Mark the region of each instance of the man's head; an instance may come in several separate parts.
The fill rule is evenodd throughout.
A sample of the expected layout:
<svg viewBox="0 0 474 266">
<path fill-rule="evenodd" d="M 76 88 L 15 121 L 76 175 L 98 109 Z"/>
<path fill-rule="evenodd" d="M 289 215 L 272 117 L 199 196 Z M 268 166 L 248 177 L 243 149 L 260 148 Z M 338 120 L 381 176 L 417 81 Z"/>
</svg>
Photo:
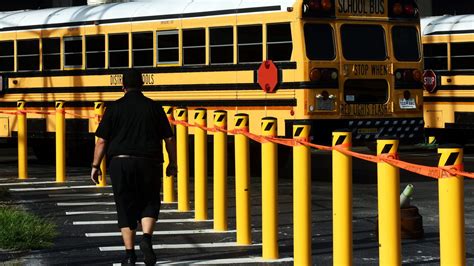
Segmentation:
<svg viewBox="0 0 474 266">
<path fill-rule="evenodd" d="M 123 89 L 127 91 L 132 91 L 136 90 L 140 91 L 142 87 L 143 83 L 142 75 L 141 72 L 135 69 L 127 69 L 123 74 L 122 83 L 123 81 Z"/>
</svg>

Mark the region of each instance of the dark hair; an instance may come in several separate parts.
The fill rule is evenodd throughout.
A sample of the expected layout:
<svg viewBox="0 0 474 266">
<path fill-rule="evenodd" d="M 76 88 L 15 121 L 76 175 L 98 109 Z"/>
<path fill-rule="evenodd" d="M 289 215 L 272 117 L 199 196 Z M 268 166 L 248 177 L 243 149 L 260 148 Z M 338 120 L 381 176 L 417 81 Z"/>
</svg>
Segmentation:
<svg viewBox="0 0 474 266">
<path fill-rule="evenodd" d="M 142 75 L 140 71 L 135 69 L 127 69 L 123 74 L 123 87 L 128 90 L 141 90 L 143 83 Z"/>
</svg>

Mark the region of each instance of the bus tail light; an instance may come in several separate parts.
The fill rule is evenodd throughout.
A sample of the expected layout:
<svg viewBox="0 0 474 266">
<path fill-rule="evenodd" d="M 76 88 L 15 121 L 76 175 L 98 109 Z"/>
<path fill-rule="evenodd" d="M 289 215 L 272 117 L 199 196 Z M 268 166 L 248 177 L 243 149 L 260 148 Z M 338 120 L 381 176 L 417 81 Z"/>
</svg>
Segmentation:
<svg viewBox="0 0 474 266">
<path fill-rule="evenodd" d="M 400 69 L 395 72 L 395 77 L 397 81 L 410 82 L 416 81 L 417 82 L 421 82 L 421 80 L 422 74 L 420 70 L 416 69 Z"/>
<path fill-rule="evenodd" d="M 337 81 L 338 77 L 338 73 L 336 69 L 324 68 L 313 68 L 310 72 L 310 80 L 313 81 Z"/>
<path fill-rule="evenodd" d="M 388 3 L 390 3 L 389 14 L 390 17 L 397 17 L 414 18 L 418 18 L 419 15 L 418 8 L 414 0 L 392 0 Z"/>
<path fill-rule="evenodd" d="M 394 4 L 392 8 L 393 14 L 397 16 L 401 15 L 403 10 L 403 5 L 402 7 L 401 3 L 398 3 L 398 2 Z"/>
<path fill-rule="evenodd" d="M 335 6 L 334 0 L 305 0 L 304 3 L 303 8 L 303 12 L 304 16 L 315 17 L 326 17 L 335 16 L 335 11 L 334 4 Z"/>
<path fill-rule="evenodd" d="M 412 71 L 413 78 L 414 80 L 420 82 L 422 81 L 422 72 L 420 70 L 416 69 Z"/>
<path fill-rule="evenodd" d="M 404 4 L 403 10 L 404 8 L 404 14 L 409 15 L 407 16 L 411 16 L 415 15 L 415 9 L 413 5 L 414 4 L 409 3 L 405 5 Z"/>
<path fill-rule="evenodd" d="M 321 0 L 321 6 L 324 11 L 329 11 L 331 9 L 332 5 L 331 0 Z"/>
</svg>

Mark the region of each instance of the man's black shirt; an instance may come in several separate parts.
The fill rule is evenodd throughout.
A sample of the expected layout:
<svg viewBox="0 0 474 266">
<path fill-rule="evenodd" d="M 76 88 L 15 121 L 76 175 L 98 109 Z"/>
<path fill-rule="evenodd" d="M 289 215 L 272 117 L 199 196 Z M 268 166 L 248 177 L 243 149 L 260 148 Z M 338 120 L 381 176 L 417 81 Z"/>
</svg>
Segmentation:
<svg viewBox="0 0 474 266">
<path fill-rule="evenodd" d="M 118 155 L 130 155 L 134 156 L 152 158 L 163 161 L 162 148 L 162 140 L 173 136 L 171 128 L 161 105 L 146 97 L 139 91 L 128 91 L 124 96 L 116 101 L 110 106 L 108 106 L 96 132 L 95 135 L 107 141 L 107 155 L 111 157 Z"/>
</svg>

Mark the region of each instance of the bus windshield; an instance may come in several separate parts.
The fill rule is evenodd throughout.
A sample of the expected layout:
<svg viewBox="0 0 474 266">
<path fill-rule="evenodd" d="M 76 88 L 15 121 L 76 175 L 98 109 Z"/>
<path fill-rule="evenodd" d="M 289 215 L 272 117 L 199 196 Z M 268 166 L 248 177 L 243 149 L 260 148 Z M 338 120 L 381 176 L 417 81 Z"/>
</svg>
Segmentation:
<svg viewBox="0 0 474 266">
<path fill-rule="evenodd" d="M 348 60 L 371 61 L 384 61 L 387 57 L 385 34 L 383 27 L 379 25 L 345 24 L 341 26 L 341 39 L 344 58 Z"/>
<path fill-rule="evenodd" d="M 395 58 L 399 61 L 419 61 L 420 57 L 419 45 L 418 34 L 416 27 L 412 26 L 394 26 L 392 29 L 392 34 L 393 46 Z"/>
</svg>

